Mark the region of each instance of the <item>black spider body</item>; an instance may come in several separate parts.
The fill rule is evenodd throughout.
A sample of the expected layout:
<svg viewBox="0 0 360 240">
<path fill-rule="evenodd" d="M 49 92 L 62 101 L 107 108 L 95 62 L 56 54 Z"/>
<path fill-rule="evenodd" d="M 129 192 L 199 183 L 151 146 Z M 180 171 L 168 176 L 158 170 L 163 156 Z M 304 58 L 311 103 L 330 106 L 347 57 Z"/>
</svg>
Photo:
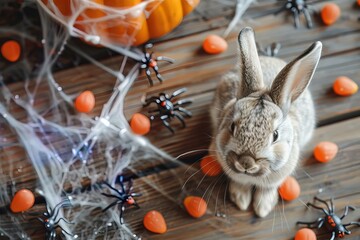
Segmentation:
<svg viewBox="0 0 360 240">
<path fill-rule="evenodd" d="M 146 51 L 154 46 L 152 45 L 154 44 L 146 44 L 144 47 L 144 56 L 140 61 L 141 65 L 140 66 L 141 69 L 145 69 L 145 73 L 151 86 L 153 85 L 153 81 L 151 77 L 151 73 L 150 69 L 153 69 L 154 73 L 155 72 L 157 79 L 161 82 L 164 80 L 159 72 L 159 68 L 157 64 L 158 61 L 165 61 L 170 63 L 174 63 L 174 60 L 170 58 L 162 56 L 159 56 L 155 58 L 153 58 L 153 52 L 150 53 Z"/>
<path fill-rule="evenodd" d="M 152 103 L 157 103 L 157 109 L 148 112 L 150 113 L 157 112 L 149 118 L 152 120 L 159 118 L 165 126 L 173 133 L 175 133 L 173 129 L 170 125 L 168 121 L 176 117 L 182 124 L 184 128 L 186 126 L 185 122 L 184 117 L 188 118 L 192 116 L 192 113 L 184 108 L 184 105 L 192 103 L 192 101 L 188 99 L 179 100 L 176 102 L 172 101 L 175 97 L 187 91 L 186 87 L 181 89 L 177 90 L 170 96 L 168 94 L 162 93 L 159 94 L 159 97 L 155 97 L 153 96 L 145 100 L 144 107 L 149 105 Z"/>
<path fill-rule="evenodd" d="M 306 225 L 310 228 L 320 228 L 325 225 L 326 229 L 332 234 L 330 240 L 334 240 L 336 236 L 337 237 L 342 238 L 346 235 L 350 235 L 351 233 L 346 227 L 351 225 L 355 225 L 360 226 L 360 222 L 351 222 L 347 224 L 342 224 L 342 219 L 346 217 L 348 213 L 349 209 L 354 210 L 355 210 L 355 208 L 351 206 L 346 206 L 343 214 L 340 218 L 334 213 L 335 209 L 332 198 L 330 201 L 330 205 L 325 201 L 315 197 L 314 200 L 323 203 L 326 207 L 327 209 L 322 208 L 311 203 L 307 203 L 307 206 L 312 207 L 316 209 L 322 210 L 325 215 L 325 216 L 313 222 L 302 222 L 300 221 L 296 223 L 298 224 L 302 224 Z"/>
<path fill-rule="evenodd" d="M 69 200 L 67 199 L 63 201 L 62 201 L 58 204 L 52 209 L 47 205 L 47 212 L 43 213 L 45 217 L 45 219 L 39 217 L 38 220 L 44 224 L 44 227 L 46 231 L 46 235 L 45 235 L 47 240 L 55 240 L 57 235 L 56 231 L 58 227 L 59 228 L 60 228 L 62 232 L 74 238 L 78 237 L 69 233 L 62 228 L 59 224 L 61 220 L 68 224 L 74 224 L 70 222 L 69 222 L 65 219 L 61 217 L 62 218 L 58 218 L 59 212 L 60 214 L 60 209 L 66 206 L 70 206 Z"/>
<path fill-rule="evenodd" d="M 285 10 L 286 10 L 290 11 L 293 15 L 294 19 L 294 24 L 297 29 L 299 26 L 299 22 L 300 14 L 303 14 L 305 17 L 307 23 L 307 27 L 311 29 L 313 25 L 311 17 L 309 11 L 307 3 L 306 4 L 307 0 L 287 0 L 285 4 L 279 10 L 274 13 L 277 14 Z"/>
<path fill-rule="evenodd" d="M 124 222 L 123 218 L 123 214 L 125 210 L 125 205 L 131 206 L 135 206 L 136 208 L 140 208 L 135 199 L 133 198 L 141 196 L 141 194 L 132 192 L 133 187 L 132 186 L 132 180 L 129 181 L 127 187 L 124 186 L 124 180 L 123 175 L 119 177 L 120 190 L 117 189 L 113 187 L 108 183 L 104 182 L 105 185 L 115 192 L 115 194 L 111 194 L 103 193 L 101 194 L 103 195 L 110 198 L 115 198 L 116 200 L 114 201 L 101 211 L 103 211 L 104 212 L 110 208 L 118 204 L 118 208 L 120 213 L 119 217 L 120 219 L 120 223 L 123 224 Z"/>
</svg>

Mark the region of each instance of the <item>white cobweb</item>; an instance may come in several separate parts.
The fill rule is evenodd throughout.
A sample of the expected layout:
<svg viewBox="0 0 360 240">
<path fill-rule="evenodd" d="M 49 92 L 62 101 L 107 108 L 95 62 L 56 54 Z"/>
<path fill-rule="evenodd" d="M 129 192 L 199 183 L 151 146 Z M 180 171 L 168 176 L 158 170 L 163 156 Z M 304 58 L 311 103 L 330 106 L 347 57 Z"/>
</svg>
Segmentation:
<svg viewBox="0 0 360 240">
<path fill-rule="evenodd" d="M 22 94 L 16 94 L 3 83 L 1 89 L 1 98 L 0 107 L 2 138 L 1 146 L 2 156 L 7 156 L 14 147 L 24 153 L 24 157 L 30 162 L 36 175 L 39 194 L 43 196 L 48 207 L 52 209 L 66 198 L 70 200 L 72 206 L 61 208 L 57 218 L 66 218 L 72 225 L 60 220 L 59 224 L 68 234 L 61 235 L 68 239 L 78 238 L 85 239 L 94 239 L 101 235 L 106 239 L 137 238 L 125 224 L 120 224 L 118 208 L 111 208 L 104 213 L 100 210 L 109 204 L 109 199 L 100 194 L 104 192 L 110 192 L 99 183 L 107 181 L 114 186 L 116 180 L 126 167 L 135 167 L 137 161 L 151 159 L 155 157 L 175 161 L 172 157 L 155 147 L 144 138 L 133 134 L 124 115 L 124 99 L 129 89 L 138 76 L 139 64 L 128 63 L 127 56 L 139 61 L 142 56 L 142 52 L 129 50 L 131 36 L 119 36 L 126 40 L 128 46 L 123 46 L 123 42 L 111 43 L 109 39 L 100 37 L 96 25 L 103 21 L 97 18 L 95 23 L 90 19 L 82 19 L 90 28 L 82 31 L 74 27 L 74 18 L 87 7 L 100 7 L 91 1 L 72 1 L 73 16 L 67 17 L 60 14 L 50 0 L 47 6 L 53 6 L 49 12 L 42 1 L 38 1 L 42 25 L 44 59 L 35 79 L 24 78 L 22 89 L 16 89 Z M 110 69 L 82 52 L 77 52 L 114 77 L 113 91 L 98 117 L 93 118 L 85 114 L 76 113 L 72 107 L 75 96 L 67 94 L 57 82 L 52 72 L 52 67 L 64 49 L 70 36 L 79 37 L 110 48 L 125 56 L 118 69 Z M 7 195 L 9 184 L 13 182 L 11 191 L 17 191 L 14 171 L 19 165 L 8 163 L 14 159 L 1 160 L 0 197 L 1 206 L 8 205 L 12 197 Z M 32 232 L 22 228 L 21 219 L 9 212 L 4 219 L 12 222 L 11 226 L 0 225 L 0 234 L 11 239 L 24 239 L 31 238 Z M 102 6 L 107 15 L 106 20 L 116 17 L 121 20 L 123 14 L 145 12 L 145 6 L 149 3 L 162 1 L 147 1 L 135 7 L 138 9 L 122 10 Z M 87 191 L 83 191 L 84 182 L 89 186 Z M 136 33 L 137 26 L 133 26 L 132 34 Z M 47 106 L 38 107 L 43 100 Z M 118 231 L 108 231 L 107 227 Z M 5 139 L 15 138 L 12 142 Z"/>
<path fill-rule="evenodd" d="M 182 163 L 154 146 L 145 138 L 133 134 L 124 115 L 124 99 L 128 91 L 138 76 L 139 65 L 127 59 L 141 60 L 143 53 L 130 47 L 140 26 L 138 21 L 127 21 L 131 18 L 135 19 L 141 14 L 148 16 L 151 12 L 162 0 L 149 0 L 130 8 L 117 8 L 105 6 L 89 0 L 70 0 L 70 15 L 58 9 L 56 0 L 31 0 L 27 4 L 37 4 L 40 14 L 42 30 L 43 61 L 39 67 L 37 77 L 33 79 L 26 75 L 21 86 L 14 89 L 1 84 L 0 100 L 0 128 L 1 134 L 0 153 L 6 160 L 0 160 L 0 206 L 8 205 L 14 192 L 19 191 L 17 180 L 25 181 L 30 178 L 29 188 L 37 184 L 37 195 L 42 195 L 48 207 L 52 209 L 66 198 L 72 205 L 60 209 L 58 219 L 63 218 L 72 223 L 58 222 L 62 229 L 68 233 L 60 235 L 67 239 L 120 239 L 138 238 L 126 223 L 120 225 L 119 210 L 115 207 L 101 212 L 111 201 L 100 193 L 111 191 L 100 184 L 106 180 L 113 186 L 125 169 L 135 170 L 140 162 L 156 158 L 181 164 Z M 114 77 L 113 91 L 98 116 L 94 118 L 86 114 L 80 114 L 74 111 L 73 102 L 76 95 L 68 94 L 57 81 L 52 70 L 65 48 L 69 48 Z M 112 69 L 92 58 L 85 52 L 67 45 L 69 37 L 76 37 L 88 42 L 106 47 L 124 56 L 117 69 Z M 24 217 L 6 212 L 0 216 L 7 221 L 0 221 L 0 235 L 13 239 L 32 239 L 34 229 L 24 229 Z M 35 176 L 19 177 L 23 166 L 17 165 L 25 161 L 29 162 Z M 157 187 L 158 192 L 175 203 L 179 201 Z M 109 34 L 109 28 L 129 29 Z M 217 182 L 207 187 L 204 195 L 213 190 Z M 5 226 L 4 222 L 13 222 Z M 198 172 L 190 173 L 193 177 Z"/>
</svg>

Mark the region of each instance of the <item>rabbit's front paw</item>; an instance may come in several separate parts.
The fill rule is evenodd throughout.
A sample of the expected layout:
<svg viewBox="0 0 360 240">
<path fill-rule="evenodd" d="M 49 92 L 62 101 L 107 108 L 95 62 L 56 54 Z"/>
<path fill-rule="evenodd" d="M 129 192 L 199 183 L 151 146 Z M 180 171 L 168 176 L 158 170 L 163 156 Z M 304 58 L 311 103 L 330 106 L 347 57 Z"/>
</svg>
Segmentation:
<svg viewBox="0 0 360 240">
<path fill-rule="evenodd" d="M 244 186 L 237 183 L 233 181 L 230 181 L 229 188 L 230 197 L 231 201 L 235 203 L 240 209 L 241 210 L 246 210 L 249 206 L 251 201 L 252 189 L 251 191 L 252 188 L 248 186 Z"/>
<path fill-rule="evenodd" d="M 255 193 L 254 200 L 254 209 L 256 214 L 260 217 L 266 217 L 272 210 L 277 203 L 278 201 L 278 193 L 277 188 L 269 188 L 267 189 L 257 189 Z"/>
</svg>

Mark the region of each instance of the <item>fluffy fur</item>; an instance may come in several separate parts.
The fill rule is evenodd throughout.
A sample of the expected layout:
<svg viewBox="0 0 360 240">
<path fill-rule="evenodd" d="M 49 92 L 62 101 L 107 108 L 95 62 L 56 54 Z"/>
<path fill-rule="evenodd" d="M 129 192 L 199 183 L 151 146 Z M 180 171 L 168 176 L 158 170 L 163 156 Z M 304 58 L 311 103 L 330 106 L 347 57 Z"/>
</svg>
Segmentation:
<svg viewBox="0 0 360 240">
<path fill-rule="evenodd" d="M 234 70 L 224 75 L 216 90 L 214 102 L 211 109 L 211 115 L 214 132 L 214 138 L 209 149 L 210 153 L 216 153 L 219 162 L 230 180 L 229 190 L 231 200 L 242 210 L 247 210 L 253 198 L 254 213 L 263 218 L 269 214 L 278 201 L 277 188 L 285 178 L 292 173 L 298 164 L 300 149 L 312 136 L 315 123 L 315 113 L 311 95 L 307 88 L 311 80 L 321 55 L 322 43 L 316 42 L 297 58 L 287 64 L 280 59 L 268 57 L 259 57 L 257 51 L 253 32 L 251 28 L 244 28 L 239 35 L 239 62 Z"/>
</svg>

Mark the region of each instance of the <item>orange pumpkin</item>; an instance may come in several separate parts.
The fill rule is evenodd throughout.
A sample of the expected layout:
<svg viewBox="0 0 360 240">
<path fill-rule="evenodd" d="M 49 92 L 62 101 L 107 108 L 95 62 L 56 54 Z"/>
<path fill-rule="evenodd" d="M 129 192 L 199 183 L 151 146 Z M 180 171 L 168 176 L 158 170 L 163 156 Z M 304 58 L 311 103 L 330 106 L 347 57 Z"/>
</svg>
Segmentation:
<svg viewBox="0 0 360 240">
<path fill-rule="evenodd" d="M 146 42 L 152 38 L 157 38 L 162 36 L 173 30 L 182 21 L 183 17 L 189 13 L 199 4 L 200 0 L 171 0 L 155 1 L 147 4 L 143 12 L 139 5 L 145 0 L 94 0 L 93 2 L 100 5 L 104 5 L 104 7 L 112 7 L 117 9 L 115 10 L 127 9 L 131 10 L 122 17 L 114 17 L 110 12 L 105 9 L 93 9 L 87 8 L 78 15 L 73 27 L 90 35 L 99 35 L 108 42 L 118 44 L 126 45 L 130 42 L 134 47 Z M 49 3 L 51 1 L 55 4 L 63 16 L 62 18 L 71 16 L 71 8 L 76 8 L 79 6 L 70 6 L 74 4 L 73 0 L 42 0 L 53 12 L 55 12 Z M 145 12 L 150 12 L 150 16 L 146 19 Z M 102 20 L 96 21 L 96 18 L 100 18 Z"/>
</svg>

